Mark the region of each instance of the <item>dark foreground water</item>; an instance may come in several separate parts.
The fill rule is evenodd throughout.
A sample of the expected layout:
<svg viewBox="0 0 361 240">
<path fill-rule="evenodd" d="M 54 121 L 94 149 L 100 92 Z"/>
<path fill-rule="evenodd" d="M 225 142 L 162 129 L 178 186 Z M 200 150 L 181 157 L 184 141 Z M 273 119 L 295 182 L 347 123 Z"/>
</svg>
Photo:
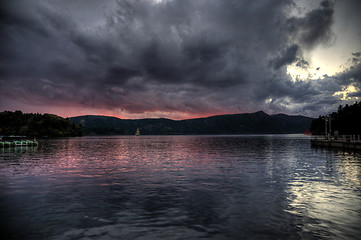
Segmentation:
<svg viewBox="0 0 361 240">
<path fill-rule="evenodd" d="M 309 138 L 299 135 L 265 136 L 132 136 L 43 140 L 37 148 L 0 149 L 0 224 L 2 239 L 234 239 L 361 239 L 361 154 L 343 151 L 311 148 Z"/>
</svg>

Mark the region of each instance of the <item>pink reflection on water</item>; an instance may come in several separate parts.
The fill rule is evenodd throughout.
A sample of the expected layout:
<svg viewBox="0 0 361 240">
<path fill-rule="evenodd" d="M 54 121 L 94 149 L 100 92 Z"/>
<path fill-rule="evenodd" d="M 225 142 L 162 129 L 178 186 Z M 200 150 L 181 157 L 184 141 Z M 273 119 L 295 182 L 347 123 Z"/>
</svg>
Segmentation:
<svg viewBox="0 0 361 240">
<path fill-rule="evenodd" d="M 232 165 L 237 159 L 237 149 L 243 150 L 241 145 L 225 148 L 219 145 L 219 141 L 212 141 L 212 138 L 208 138 L 207 141 L 203 141 L 207 136 L 202 137 L 180 136 L 168 137 L 165 139 L 161 136 L 123 136 L 121 137 L 90 137 L 49 140 L 41 140 L 39 147 L 35 152 L 27 153 L 23 153 L 16 155 L 16 161 L 21 162 L 18 167 L 11 168 L 13 172 L 6 173 L 6 175 L 16 175 L 18 172 L 24 174 L 37 176 L 44 175 L 50 175 L 54 178 L 60 177 L 99 178 L 103 177 L 107 178 L 124 173 L 132 174 L 134 176 L 139 175 L 151 177 L 156 174 L 172 174 L 179 178 L 184 178 L 184 175 L 197 174 L 201 171 L 209 171 L 209 174 L 216 171 L 223 171 L 217 166 L 226 162 Z M 229 155 L 229 159 L 224 157 Z"/>
</svg>

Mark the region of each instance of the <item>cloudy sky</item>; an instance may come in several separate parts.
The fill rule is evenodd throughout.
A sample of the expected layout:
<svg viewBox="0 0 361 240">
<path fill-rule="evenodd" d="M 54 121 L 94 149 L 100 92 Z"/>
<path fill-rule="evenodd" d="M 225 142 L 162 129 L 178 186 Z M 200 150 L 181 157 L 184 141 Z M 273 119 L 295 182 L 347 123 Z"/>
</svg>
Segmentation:
<svg viewBox="0 0 361 240">
<path fill-rule="evenodd" d="M 337 106 L 361 100 L 361 0 L 320 1 L 284 0 L 122 0 L 97 1 L 93 0 L 11 0 L 0 3 L 0 110 L 20 110 L 24 112 L 54 113 L 66 117 L 89 114 L 98 114 L 129 118 L 162 117 L 181 119 L 222 114 L 252 112 L 262 110 L 270 114 L 278 113 L 299 114 L 313 117 L 337 110 Z"/>
</svg>

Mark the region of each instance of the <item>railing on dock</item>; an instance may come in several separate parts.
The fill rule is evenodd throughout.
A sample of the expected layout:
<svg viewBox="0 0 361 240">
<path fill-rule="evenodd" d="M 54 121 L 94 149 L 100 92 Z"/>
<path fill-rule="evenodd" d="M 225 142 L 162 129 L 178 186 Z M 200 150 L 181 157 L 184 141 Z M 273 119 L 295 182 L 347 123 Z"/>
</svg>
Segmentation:
<svg viewBox="0 0 361 240">
<path fill-rule="evenodd" d="M 328 135 L 329 136 L 323 135 L 312 135 L 311 137 L 311 141 L 333 141 L 349 143 L 361 143 L 361 135 L 340 135 L 336 136 Z"/>
</svg>

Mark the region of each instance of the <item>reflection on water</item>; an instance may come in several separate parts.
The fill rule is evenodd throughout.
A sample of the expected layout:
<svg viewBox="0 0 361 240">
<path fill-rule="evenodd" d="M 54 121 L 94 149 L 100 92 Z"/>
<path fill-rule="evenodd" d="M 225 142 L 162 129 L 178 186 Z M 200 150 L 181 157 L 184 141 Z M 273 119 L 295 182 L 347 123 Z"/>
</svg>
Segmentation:
<svg viewBox="0 0 361 240">
<path fill-rule="evenodd" d="M 296 135 L 280 135 L 248 136 L 132 136 L 94 138 L 89 137 L 51 140 L 42 140 L 37 148 L 0 149 L 0 214 L 4 223 L 0 227 L 5 238 L 15 239 L 196 239 L 202 238 L 217 239 L 357 239 L 361 234 L 361 154 L 311 148 L 307 137 Z"/>
<path fill-rule="evenodd" d="M 305 232 L 312 232 L 317 238 L 331 238 L 338 239 L 343 238 L 356 239 L 360 237 L 359 233 L 352 234 L 354 229 L 360 228 L 361 220 L 361 214 L 360 199 L 361 195 L 360 188 L 360 175 L 361 171 L 360 158 L 358 153 L 337 152 L 333 153 L 326 150 L 318 154 L 324 157 L 324 161 L 319 161 L 319 165 L 314 162 L 305 162 L 302 171 L 297 172 L 293 180 L 289 182 L 289 198 L 290 202 L 288 212 L 303 218 L 302 230 Z"/>
</svg>

